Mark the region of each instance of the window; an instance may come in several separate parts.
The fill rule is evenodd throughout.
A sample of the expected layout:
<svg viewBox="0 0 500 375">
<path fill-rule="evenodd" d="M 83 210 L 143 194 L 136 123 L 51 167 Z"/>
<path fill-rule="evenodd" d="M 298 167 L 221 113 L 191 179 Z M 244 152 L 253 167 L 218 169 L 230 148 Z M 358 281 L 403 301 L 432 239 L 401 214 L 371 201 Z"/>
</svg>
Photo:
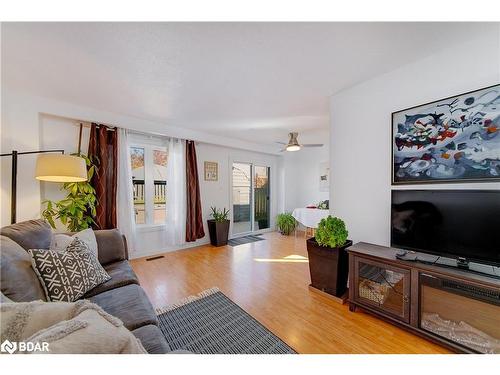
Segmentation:
<svg viewBox="0 0 500 375">
<path fill-rule="evenodd" d="M 145 224 L 145 191 L 144 187 L 145 177 L 145 149 L 140 147 L 130 147 L 131 161 L 132 174 L 133 188 L 133 193 L 135 216 L 136 224 Z"/>
<path fill-rule="evenodd" d="M 132 174 L 134 207 L 136 224 L 165 224 L 167 215 L 166 209 L 167 189 L 167 168 L 168 154 L 167 149 L 163 140 L 159 138 L 145 137 L 137 136 L 133 138 L 135 144 L 130 147 L 131 170 Z"/>
<path fill-rule="evenodd" d="M 153 149 L 154 185 L 154 224 L 161 224 L 166 222 L 166 187 L 167 165 L 167 153 L 166 149 Z"/>
</svg>

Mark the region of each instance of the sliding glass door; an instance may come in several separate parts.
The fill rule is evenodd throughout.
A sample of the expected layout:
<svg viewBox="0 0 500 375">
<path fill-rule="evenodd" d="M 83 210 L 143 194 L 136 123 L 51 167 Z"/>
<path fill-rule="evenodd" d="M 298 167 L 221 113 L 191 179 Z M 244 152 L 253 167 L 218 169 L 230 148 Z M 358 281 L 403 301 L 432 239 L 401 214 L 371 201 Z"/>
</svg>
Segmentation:
<svg viewBox="0 0 500 375">
<path fill-rule="evenodd" d="M 259 230 L 268 229 L 270 226 L 270 196 L 269 175 L 270 167 L 254 166 L 254 182 L 253 186 L 254 190 L 254 215 L 255 219 L 254 221 L 257 225 L 257 227 L 254 226 L 254 231 Z"/>
<path fill-rule="evenodd" d="M 233 210 L 232 208 L 233 216 L 233 234 L 238 234 L 252 231 L 252 214 L 251 210 L 252 196 L 252 168 L 251 164 L 239 163 L 233 163 L 232 172 Z"/>
<path fill-rule="evenodd" d="M 232 168 L 232 197 L 233 227 L 232 231 L 233 235 L 255 232 L 261 230 L 270 228 L 270 168 L 266 166 L 260 166 L 249 163 L 234 162 Z"/>
</svg>

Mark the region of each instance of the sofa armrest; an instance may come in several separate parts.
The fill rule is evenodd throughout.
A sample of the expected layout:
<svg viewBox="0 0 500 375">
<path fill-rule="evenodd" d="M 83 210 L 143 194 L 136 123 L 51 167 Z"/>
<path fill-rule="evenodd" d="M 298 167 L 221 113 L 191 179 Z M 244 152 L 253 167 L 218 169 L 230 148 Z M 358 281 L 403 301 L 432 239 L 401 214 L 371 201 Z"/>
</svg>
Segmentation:
<svg viewBox="0 0 500 375">
<path fill-rule="evenodd" d="M 107 230 L 95 230 L 94 232 L 96 237 L 98 248 L 98 259 L 101 264 L 106 264 L 117 261 L 128 260 L 128 251 L 126 239 L 124 235 L 117 229 L 111 229 Z"/>
</svg>

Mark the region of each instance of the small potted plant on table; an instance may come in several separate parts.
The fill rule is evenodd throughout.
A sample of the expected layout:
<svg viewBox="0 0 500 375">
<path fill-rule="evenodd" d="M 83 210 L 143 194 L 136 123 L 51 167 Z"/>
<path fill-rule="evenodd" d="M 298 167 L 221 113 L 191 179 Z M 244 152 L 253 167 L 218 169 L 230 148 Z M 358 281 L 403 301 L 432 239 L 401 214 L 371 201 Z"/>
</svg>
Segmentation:
<svg viewBox="0 0 500 375">
<path fill-rule="evenodd" d="M 352 241 L 347 239 L 348 233 L 344 221 L 336 217 L 329 216 L 326 218 L 322 219 L 314 237 L 307 240 L 307 247 L 311 280 L 312 287 L 337 297 L 342 297 L 346 291 L 347 287 L 348 269 L 348 255 L 346 249 L 352 245 Z"/>
<path fill-rule="evenodd" d="M 211 207 L 211 215 L 212 219 L 207 220 L 211 244 L 214 246 L 220 246 L 227 245 L 228 241 L 228 238 L 230 222 L 228 219 L 229 210 L 224 209 L 219 211 L 216 207 Z"/>
<path fill-rule="evenodd" d="M 290 235 L 295 229 L 297 225 L 297 223 L 294 217 L 293 217 L 291 213 L 286 212 L 284 213 L 278 214 L 276 218 L 276 225 L 279 231 L 282 235 Z"/>
</svg>

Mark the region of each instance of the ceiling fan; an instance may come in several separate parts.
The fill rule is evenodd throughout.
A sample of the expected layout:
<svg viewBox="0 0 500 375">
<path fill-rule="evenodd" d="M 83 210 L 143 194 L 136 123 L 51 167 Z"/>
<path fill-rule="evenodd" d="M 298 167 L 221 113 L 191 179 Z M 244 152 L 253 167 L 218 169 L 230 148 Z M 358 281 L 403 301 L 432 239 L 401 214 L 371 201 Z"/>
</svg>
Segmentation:
<svg viewBox="0 0 500 375">
<path fill-rule="evenodd" d="M 322 144 L 299 144 L 297 138 L 299 133 L 295 132 L 290 132 L 289 135 L 289 139 L 288 143 L 279 142 L 275 142 L 286 146 L 279 152 L 287 151 L 291 152 L 295 151 L 299 151 L 302 147 L 321 147 L 324 145 Z"/>
</svg>

